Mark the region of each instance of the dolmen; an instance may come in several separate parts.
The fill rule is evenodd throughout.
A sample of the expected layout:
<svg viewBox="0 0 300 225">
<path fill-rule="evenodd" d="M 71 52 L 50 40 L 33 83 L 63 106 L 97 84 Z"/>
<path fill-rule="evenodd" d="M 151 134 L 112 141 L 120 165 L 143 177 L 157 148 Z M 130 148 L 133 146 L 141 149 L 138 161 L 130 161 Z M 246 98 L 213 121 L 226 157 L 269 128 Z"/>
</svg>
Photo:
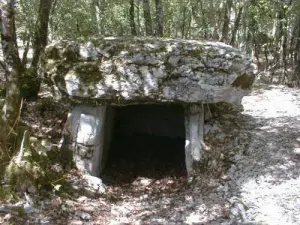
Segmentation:
<svg viewBox="0 0 300 225">
<path fill-rule="evenodd" d="M 65 127 L 62 148 L 70 157 L 78 169 L 85 171 L 90 175 L 99 177 L 104 167 L 109 150 L 112 137 L 115 112 L 117 107 L 124 107 L 132 105 L 168 105 L 176 104 L 182 106 L 184 111 L 185 145 L 185 161 L 187 173 L 189 177 L 195 176 L 196 167 L 201 160 L 205 152 L 204 131 L 205 104 L 213 104 L 222 102 L 234 105 L 240 105 L 243 97 L 249 93 L 255 78 L 256 68 L 249 57 L 233 47 L 217 42 L 153 38 L 121 37 L 93 38 L 86 43 L 64 40 L 53 43 L 46 48 L 43 76 L 51 82 L 53 97 L 61 101 L 72 103 Z"/>
</svg>

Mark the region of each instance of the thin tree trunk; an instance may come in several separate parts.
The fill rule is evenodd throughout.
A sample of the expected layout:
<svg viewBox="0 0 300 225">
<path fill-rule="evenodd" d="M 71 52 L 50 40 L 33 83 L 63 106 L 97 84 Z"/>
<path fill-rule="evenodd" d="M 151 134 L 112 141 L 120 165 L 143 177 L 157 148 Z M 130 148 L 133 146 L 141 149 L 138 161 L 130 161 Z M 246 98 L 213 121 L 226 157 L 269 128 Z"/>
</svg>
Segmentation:
<svg viewBox="0 0 300 225">
<path fill-rule="evenodd" d="M 300 16 L 298 16 L 297 21 L 295 27 L 296 25 L 296 33 L 295 31 L 296 35 L 294 36 L 296 36 L 295 47 L 295 52 L 294 57 L 296 62 L 298 62 L 300 59 Z"/>
<path fill-rule="evenodd" d="M 284 83 L 287 76 L 287 51 L 288 45 L 287 47 L 288 42 L 287 23 L 286 21 L 283 26 L 284 27 L 283 30 L 282 48 L 282 65 L 284 70 L 282 79 L 281 80 L 282 83 Z"/>
<path fill-rule="evenodd" d="M 231 10 L 233 2 L 232 0 L 227 0 L 225 5 L 224 14 L 224 19 L 223 19 L 224 21 L 222 30 L 222 34 L 221 41 L 227 43 L 228 41 L 229 30 L 230 18 Z"/>
<path fill-rule="evenodd" d="M 208 11 L 212 13 L 207 14 L 208 20 L 209 21 L 210 21 L 213 27 L 211 35 L 211 39 L 215 41 L 219 40 L 220 39 L 219 30 L 219 22 L 221 13 L 219 13 L 219 9 L 220 10 L 216 5 L 217 5 L 215 1 L 209 1 L 208 5 L 209 5 Z"/>
<path fill-rule="evenodd" d="M 20 102 L 19 79 L 20 75 L 22 71 L 22 67 L 20 59 L 18 55 L 18 50 L 16 42 L 15 25 L 14 0 L 8 0 L 2 3 L 1 12 L 1 41 L 4 60 L 5 67 L 6 83 L 6 93 L 5 102 L 0 120 L 1 137 L 2 141 L 8 140 L 9 143 L 11 139 L 8 135 L 12 133 L 15 129 L 17 124 L 19 113 Z"/>
<path fill-rule="evenodd" d="M 256 52 L 257 50 L 257 45 L 259 44 L 257 40 L 256 34 L 258 29 L 258 23 L 255 17 L 255 13 L 251 10 L 248 9 L 255 6 L 255 1 L 250 1 L 249 6 L 248 4 L 246 9 L 247 13 L 247 18 L 245 18 L 245 22 L 244 26 L 247 27 L 246 32 L 246 52 L 247 54 L 252 56 L 255 55 L 257 56 Z M 259 60 L 258 63 L 259 65 Z"/>
<path fill-rule="evenodd" d="M 182 11 L 183 15 L 183 17 L 181 27 L 181 38 L 184 38 L 186 26 L 186 20 L 187 8 L 185 5 Z"/>
<path fill-rule="evenodd" d="M 130 0 L 130 9 L 129 11 L 130 21 L 131 35 L 136 36 L 137 34 L 135 22 L 135 11 L 134 0 Z"/>
<path fill-rule="evenodd" d="M 185 38 L 188 39 L 190 35 L 191 27 L 192 20 L 192 16 L 193 15 L 189 14 L 187 25 L 188 25 L 186 29 L 186 31 Z"/>
<path fill-rule="evenodd" d="M 288 0 L 290 1 L 283 7 L 282 11 L 284 20 L 282 22 L 282 48 L 282 64 L 284 71 L 283 76 L 281 80 L 281 84 L 282 83 L 286 82 L 287 74 L 287 63 L 288 45 L 288 23 L 287 12 L 292 3 L 292 0 Z"/>
<path fill-rule="evenodd" d="M 94 9 L 96 21 L 97 31 L 98 34 L 102 34 L 103 29 L 102 28 L 102 21 L 101 23 L 102 16 L 102 12 L 99 0 L 92 0 L 92 4 Z"/>
<path fill-rule="evenodd" d="M 155 0 L 156 12 L 156 36 L 163 37 L 164 20 L 163 9 L 163 5 L 162 0 Z"/>
<path fill-rule="evenodd" d="M 30 96 L 24 96 L 27 97 L 36 97 L 38 93 L 40 86 L 40 80 L 38 76 L 38 65 L 44 53 L 45 48 L 47 44 L 48 38 L 48 26 L 51 8 L 52 6 L 53 0 L 40 0 L 38 15 L 38 17 L 36 23 L 34 38 L 33 43 L 33 56 L 30 69 L 31 77 L 32 78 L 31 85 L 32 89 L 30 92 Z"/>
<path fill-rule="evenodd" d="M 198 26 L 204 26 L 204 30 L 203 28 L 204 33 L 203 37 L 205 40 L 208 36 L 207 23 L 204 10 L 203 4 L 201 0 L 198 1 L 198 2 L 191 7 L 191 11 L 192 15 Z M 201 5 L 200 6 L 200 10 L 198 8 L 197 4 Z M 199 14 L 199 10 L 201 12 L 201 16 L 197 15 Z M 201 22 L 202 19 L 202 24 Z"/>
<path fill-rule="evenodd" d="M 294 23 L 292 34 L 290 40 L 290 52 L 289 50 L 290 58 L 292 59 L 293 65 L 297 60 L 296 46 L 297 40 L 297 33 L 299 28 L 297 27 L 300 25 L 300 22 L 297 21 L 300 19 L 298 18 L 295 19 L 295 25 Z M 297 24 L 299 23 L 299 25 Z"/>
<path fill-rule="evenodd" d="M 145 23 L 146 35 L 148 36 L 152 36 L 153 34 L 152 23 L 150 7 L 149 0 L 143 0 L 143 4 L 144 16 Z"/>
<path fill-rule="evenodd" d="M 274 25 L 273 31 L 274 37 L 274 60 L 271 72 L 273 76 L 275 72 L 275 71 L 280 65 L 280 58 L 282 50 L 282 46 L 283 28 L 283 24 L 282 22 L 284 18 L 283 15 L 283 8 L 282 4 L 279 0 L 275 2 L 276 6 L 276 19 Z"/>
<path fill-rule="evenodd" d="M 236 20 L 235 20 L 233 29 L 232 33 L 232 37 L 230 43 L 230 45 L 234 46 L 236 38 L 237 31 L 238 31 L 241 19 L 241 17 L 243 10 L 243 6 L 241 6 L 238 11 L 238 14 Z"/>
<path fill-rule="evenodd" d="M 141 31 L 141 27 L 140 16 L 140 1 L 138 1 L 137 4 L 136 8 L 137 6 L 137 35 L 140 35 Z"/>
<path fill-rule="evenodd" d="M 299 15 L 296 19 L 295 30 L 296 28 L 295 35 L 296 36 L 295 45 L 294 61 L 296 64 L 296 65 L 293 76 L 292 80 L 298 87 L 300 84 L 300 17 Z"/>
<path fill-rule="evenodd" d="M 204 38 L 206 39 L 208 37 L 207 33 L 208 35 L 207 29 L 208 27 L 205 15 L 203 4 L 204 3 L 200 0 L 199 2 L 200 6 L 200 10 L 202 15 L 202 17 L 204 28 Z"/>
<path fill-rule="evenodd" d="M 55 27 L 58 27 L 54 25 L 54 23 L 53 19 L 54 15 L 58 0 L 53 0 L 53 2 L 50 13 L 49 20 L 49 29 L 50 33 L 49 36 L 50 40 L 54 40 L 55 38 L 55 33 L 57 28 Z"/>
<path fill-rule="evenodd" d="M 42 55 L 47 44 L 48 32 L 48 25 L 50 14 L 51 9 L 53 1 L 54 0 L 40 0 L 40 2 L 37 21 L 36 26 L 35 34 L 33 43 L 33 47 L 34 51 L 31 66 L 34 70 L 37 70 L 37 66 L 40 59 L 41 53 Z"/>
</svg>

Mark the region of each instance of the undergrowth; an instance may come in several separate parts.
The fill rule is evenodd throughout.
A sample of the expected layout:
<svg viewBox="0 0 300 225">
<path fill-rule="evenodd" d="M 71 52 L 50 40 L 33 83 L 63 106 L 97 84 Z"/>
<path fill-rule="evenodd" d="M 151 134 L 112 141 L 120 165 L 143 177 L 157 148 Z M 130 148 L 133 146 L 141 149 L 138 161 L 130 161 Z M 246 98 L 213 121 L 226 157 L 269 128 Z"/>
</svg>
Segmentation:
<svg viewBox="0 0 300 225">
<path fill-rule="evenodd" d="M 6 135 L 1 134 L 0 145 L 0 201 L 12 201 L 22 196 L 26 192 L 38 194 L 40 190 L 52 190 L 58 193 L 67 187 L 64 176 L 64 172 L 61 161 L 62 157 L 59 148 L 55 145 L 51 144 L 51 141 L 44 139 L 40 140 L 30 135 L 30 128 L 25 126 L 19 126 L 14 133 L 14 138 L 9 140 L 13 140 L 13 144 L 9 145 L 7 139 L 2 137 Z"/>
</svg>

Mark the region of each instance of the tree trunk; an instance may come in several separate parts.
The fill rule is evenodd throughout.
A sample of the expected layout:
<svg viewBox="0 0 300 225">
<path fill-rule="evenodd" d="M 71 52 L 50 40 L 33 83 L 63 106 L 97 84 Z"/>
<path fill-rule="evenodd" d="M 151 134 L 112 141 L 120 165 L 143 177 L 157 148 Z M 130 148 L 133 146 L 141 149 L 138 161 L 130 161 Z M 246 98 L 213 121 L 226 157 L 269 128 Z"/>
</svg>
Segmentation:
<svg viewBox="0 0 300 225">
<path fill-rule="evenodd" d="M 163 31 L 164 25 L 163 20 L 164 22 L 163 11 L 163 7 L 162 0 L 155 0 L 156 12 L 156 36 L 163 37 Z"/>
<path fill-rule="evenodd" d="M 97 28 L 97 32 L 98 34 L 102 34 L 102 31 L 103 33 L 101 18 L 102 20 L 102 13 L 100 4 L 99 0 L 92 0 L 92 5 L 94 9 L 93 10 L 95 14 L 96 24 Z"/>
<path fill-rule="evenodd" d="M 274 56 L 273 54 L 274 60 L 271 73 L 274 74 L 276 69 L 280 66 L 280 58 L 282 51 L 281 44 L 282 46 L 283 29 L 283 23 L 282 23 L 284 18 L 283 11 L 283 6 L 281 2 L 279 0 L 275 2 L 276 8 L 276 19 L 274 25 L 273 31 L 274 39 Z"/>
<path fill-rule="evenodd" d="M 182 16 L 183 20 L 182 18 L 181 29 L 181 38 L 184 38 L 186 27 L 186 20 L 187 8 L 185 5 L 182 10 L 183 15 Z"/>
<path fill-rule="evenodd" d="M 130 21 L 131 35 L 136 36 L 137 34 L 135 22 L 135 11 L 134 0 L 130 0 L 130 12 L 129 10 Z"/>
<path fill-rule="evenodd" d="M 204 29 L 204 37 L 205 39 L 208 38 L 208 25 L 206 19 L 204 10 L 203 3 L 202 1 L 199 1 L 201 14 L 202 14 L 202 17 Z"/>
<path fill-rule="evenodd" d="M 148 36 L 152 36 L 153 34 L 152 23 L 150 7 L 149 0 L 143 0 L 143 4 L 144 16 L 145 23 L 146 35 Z"/>
<path fill-rule="evenodd" d="M 22 67 L 20 59 L 18 55 L 18 50 L 16 40 L 15 24 L 14 1 L 12 0 L 8 0 L 2 3 L 1 10 L 1 40 L 4 62 L 5 67 L 6 83 L 6 93 L 5 102 L 0 120 L 1 135 L 1 141 L 6 141 L 10 142 L 11 138 L 7 136 L 13 133 L 15 128 L 16 128 L 19 114 L 20 100 L 19 81 L 19 77 L 22 71 Z"/>
<path fill-rule="evenodd" d="M 298 86 L 300 86 L 300 16 L 298 16 L 296 20 L 295 29 L 296 29 L 295 34 L 296 38 L 295 43 L 295 47 L 294 60 L 296 64 L 296 65 L 293 76 L 292 81 Z"/>
<path fill-rule="evenodd" d="M 137 35 L 139 36 L 141 33 L 141 26 L 140 11 L 140 1 L 138 1 L 136 6 L 137 14 Z"/>
<path fill-rule="evenodd" d="M 222 34 L 221 41 L 226 43 L 228 42 L 229 26 L 230 22 L 230 18 L 231 10 L 233 2 L 232 0 L 227 0 L 225 5 L 224 16 L 224 21 L 222 30 Z"/>
<path fill-rule="evenodd" d="M 232 37 L 230 43 L 230 45 L 234 46 L 236 38 L 237 31 L 238 31 L 241 19 L 241 17 L 243 10 L 243 6 L 241 6 L 238 11 L 238 14 L 234 23 L 234 25 L 232 33 Z"/>
<path fill-rule="evenodd" d="M 38 76 L 38 65 L 42 56 L 43 56 L 45 48 L 47 44 L 48 32 L 48 24 L 53 0 L 40 0 L 38 15 L 33 43 L 33 56 L 29 73 L 30 73 L 30 78 L 32 79 L 29 85 L 31 89 L 30 93 L 25 94 L 30 96 L 23 96 L 26 97 L 36 97 L 38 93 L 40 86 L 40 80 Z"/>
<path fill-rule="evenodd" d="M 208 27 L 205 13 L 203 5 L 203 2 L 200 0 L 196 3 L 196 1 L 193 6 L 191 8 L 191 12 L 194 20 L 196 21 L 197 25 L 203 27 L 203 38 L 206 39 L 208 38 Z M 198 8 L 198 4 L 200 5 L 200 9 Z M 201 12 L 201 16 L 199 15 L 199 11 Z M 202 20 L 202 24 L 201 22 Z"/>
<path fill-rule="evenodd" d="M 53 20 L 54 15 L 58 0 L 53 0 L 53 2 L 50 13 L 49 20 L 49 33 L 48 37 L 50 40 L 54 40 L 56 39 L 55 34 L 55 33 L 57 29 L 57 27 Z"/>
<path fill-rule="evenodd" d="M 191 27 L 192 23 L 191 25 L 192 21 L 192 16 L 193 15 L 189 14 L 188 19 L 187 23 L 186 21 L 187 25 L 186 32 L 184 37 L 186 38 L 184 39 L 188 39 L 190 36 Z"/>
<path fill-rule="evenodd" d="M 284 70 L 282 79 L 281 80 L 282 83 L 284 83 L 287 76 L 287 57 L 288 45 L 287 47 L 288 43 L 288 37 L 287 24 L 285 21 L 283 27 L 283 31 L 282 48 L 281 46 L 282 50 L 282 65 Z"/>
<path fill-rule="evenodd" d="M 221 10 L 217 7 L 217 3 L 214 1 L 209 1 L 208 5 L 208 12 L 206 16 L 208 21 L 210 22 L 213 27 L 213 28 L 210 33 L 211 37 L 212 40 L 217 41 L 220 39 L 219 26 L 219 22 L 221 13 L 219 11 Z"/>
<path fill-rule="evenodd" d="M 287 12 L 292 3 L 292 0 L 289 0 L 289 2 L 287 2 L 287 5 L 284 5 L 282 10 L 283 12 L 283 16 L 284 20 L 282 22 L 282 47 L 281 45 L 282 51 L 282 58 L 281 56 L 282 61 L 282 65 L 284 70 L 283 75 L 283 76 L 281 79 L 281 83 L 285 83 L 286 82 L 287 74 L 287 68 L 288 44 L 288 23 Z"/>
<path fill-rule="evenodd" d="M 38 15 L 37 21 L 36 24 L 35 35 L 33 43 L 33 47 L 34 51 L 33 57 L 31 65 L 31 68 L 37 70 L 37 66 L 40 59 L 41 53 L 42 55 L 47 44 L 48 30 L 48 24 L 53 0 L 40 0 Z"/>
</svg>

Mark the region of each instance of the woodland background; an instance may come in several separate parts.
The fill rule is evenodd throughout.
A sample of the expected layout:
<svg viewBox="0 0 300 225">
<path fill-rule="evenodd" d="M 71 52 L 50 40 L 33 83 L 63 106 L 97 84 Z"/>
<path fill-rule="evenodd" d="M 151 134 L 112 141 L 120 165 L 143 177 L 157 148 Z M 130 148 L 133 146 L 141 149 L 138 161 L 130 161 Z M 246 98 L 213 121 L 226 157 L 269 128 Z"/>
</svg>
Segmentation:
<svg viewBox="0 0 300 225">
<path fill-rule="evenodd" d="M 42 79 L 39 75 L 46 45 L 54 41 L 63 39 L 80 40 L 84 41 L 92 37 L 103 36 L 154 36 L 167 38 L 200 39 L 212 41 L 220 41 L 233 46 L 245 52 L 254 59 L 260 71 L 267 75 L 269 81 L 284 84 L 295 87 L 300 85 L 300 1 L 296 0 L 157 0 L 33 0 L 2 0 L 0 5 L 2 57 L 1 61 L 2 71 L 0 86 L 1 104 L 2 108 L 0 122 L 0 153 L 1 171 L 6 171 L 2 168 L 19 168 L 24 154 L 24 144 L 30 135 L 26 128 L 20 122 L 23 101 L 27 99 L 33 100 L 37 99 Z"/>
</svg>

